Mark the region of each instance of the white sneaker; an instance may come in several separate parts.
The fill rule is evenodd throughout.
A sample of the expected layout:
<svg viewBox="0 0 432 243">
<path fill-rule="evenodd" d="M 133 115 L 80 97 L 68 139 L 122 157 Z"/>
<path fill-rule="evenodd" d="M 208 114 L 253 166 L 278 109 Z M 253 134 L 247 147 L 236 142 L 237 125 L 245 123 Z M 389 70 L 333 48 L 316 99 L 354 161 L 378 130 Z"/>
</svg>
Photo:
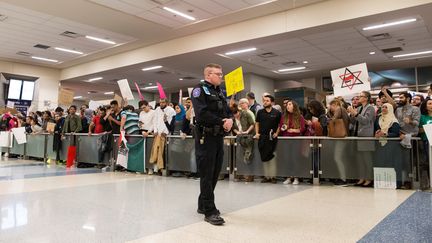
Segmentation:
<svg viewBox="0 0 432 243">
<path fill-rule="evenodd" d="M 285 185 L 287 185 L 292 183 L 292 179 L 291 178 L 287 178 L 283 183 Z"/>
<path fill-rule="evenodd" d="M 299 179 L 298 178 L 294 178 L 294 182 L 291 184 L 296 185 L 300 184 L 299 183 Z"/>
<path fill-rule="evenodd" d="M 151 169 L 148 170 L 148 175 L 153 175 L 153 170 Z"/>
</svg>

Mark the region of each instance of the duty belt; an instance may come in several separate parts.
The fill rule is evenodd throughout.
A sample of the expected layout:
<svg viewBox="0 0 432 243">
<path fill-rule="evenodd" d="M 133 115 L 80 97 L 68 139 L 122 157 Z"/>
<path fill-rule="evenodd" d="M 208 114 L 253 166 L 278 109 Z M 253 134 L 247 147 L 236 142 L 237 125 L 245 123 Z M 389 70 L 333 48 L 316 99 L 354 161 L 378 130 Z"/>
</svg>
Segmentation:
<svg viewBox="0 0 432 243">
<path fill-rule="evenodd" d="M 215 136 L 220 135 L 224 135 L 224 131 L 220 125 L 214 125 L 216 126 L 208 127 L 203 127 L 205 126 L 201 127 L 201 128 L 203 132 L 203 134 L 206 134 Z"/>
</svg>

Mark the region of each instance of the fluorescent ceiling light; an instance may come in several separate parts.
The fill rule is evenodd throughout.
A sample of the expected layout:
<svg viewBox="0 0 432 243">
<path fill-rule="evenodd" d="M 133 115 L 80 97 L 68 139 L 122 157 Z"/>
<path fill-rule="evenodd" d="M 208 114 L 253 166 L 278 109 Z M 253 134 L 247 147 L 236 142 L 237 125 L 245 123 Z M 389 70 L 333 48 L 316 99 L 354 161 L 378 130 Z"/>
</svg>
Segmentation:
<svg viewBox="0 0 432 243">
<path fill-rule="evenodd" d="M 147 71 L 157 69 L 162 68 L 162 66 L 153 66 L 151 67 L 143 68 L 142 71 Z"/>
<path fill-rule="evenodd" d="M 73 50 L 57 47 L 55 47 L 55 49 L 60 51 L 72 53 L 76 54 L 80 54 L 80 55 L 84 53 L 82 52 Z"/>
<path fill-rule="evenodd" d="M 114 44 L 112 45 L 116 44 L 116 42 L 100 38 L 91 36 L 85 36 L 86 38 L 97 41 L 110 44 Z"/>
<path fill-rule="evenodd" d="M 103 79 L 103 77 L 95 77 L 97 78 L 92 78 L 87 81 L 90 82 L 91 82 Z"/>
<path fill-rule="evenodd" d="M 395 55 L 394 54 L 393 58 L 405 57 L 410 56 L 420 55 L 427 54 L 431 54 L 432 52 L 432 50 L 430 50 L 428 51 L 418 52 L 405 54 Z"/>
<path fill-rule="evenodd" d="M 306 68 L 307 67 L 302 66 L 300 67 L 296 67 L 292 68 L 282 69 L 278 70 L 278 72 L 282 72 L 293 71 L 302 70 Z"/>
<path fill-rule="evenodd" d="M 255 48 L 242 49 L 242 50 L 233 51 L 225 53 L 225 55 L 234 55 L 236 54 L 248 52 L 254 51 L 258 48 L 253 47 Z"/>
<path fill-rule="evenodd" d="M 103 94 L 107 95 L 111 95 L 114 94 L 113 90 L 112 92 L 106 92 Z"/>
<path fill-rule="evenodd" d="M 184 78 L 179 78 L 180 81 L 184 80 L 182 79 Z"/>
<path fill-rule="evenodd" d="M 185 18 L 193 21 L 197 19 L 191 16 L 178 11 L 167 7 L 163 7 L 163 9 L 170 12 Z"/>
<path fill-rule="evenodd" d="M 33 56 L 31 58 L 44 61 L 53 62 L 57 63 L 58 61 L 59 60 L 50 59 L 41 57 Z"/>
<path fill-rule="evenodd" d="M 148 90 L 146 89 L 154 89 L 159 87 L 157 86 L 149 86 L 142 89 Z"/>
<path fill-rule="evenodd" d="M 308 64 L 308 61 L 303 61 L 303 64 Z"/>
<path fill-rule="evenodd" d="M 76 96 L 72 98 L 76 99 L 80 99 L 84 97 L 81 96 Z"/>
<path fill-rule="evenodd" d="M 368 53 L 371 55 L 375 55 L 377 53 L 373 51 L 372 51 Z"/>
<path fill-rule="evenodd" d="M 417 21 L 417 19 L 413 18 L 412 19 L 408 19 L 399 21 L 392 22 L 384 24 L 369 26 L 362 29 L 364 30 L 369 30 L 382 28 L 397 25 L 404 24 Z"/>
</svg>

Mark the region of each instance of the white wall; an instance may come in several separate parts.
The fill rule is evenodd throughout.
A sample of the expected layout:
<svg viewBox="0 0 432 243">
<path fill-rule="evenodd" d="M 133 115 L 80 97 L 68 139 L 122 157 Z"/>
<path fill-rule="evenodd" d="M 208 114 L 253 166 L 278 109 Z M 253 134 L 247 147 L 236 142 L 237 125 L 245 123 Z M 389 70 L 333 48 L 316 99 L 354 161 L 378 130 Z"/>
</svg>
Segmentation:
<svg viewBox="0 0 432 243">
<path fill-rule="evenodd" d="M 251 73 L 248 73 L 244 74 L 244 83 L 245 89 L 241 92 L 236 95 L 236 99 L 239 100 L 240 98 L 244 98 L 246 97 L 246 93 L 250 92 L 254 92 L 256 100 L 260 103 L 261 103 L 261 98 L 262 94 L 266 92 L 271 94 L 274 95 L 275 83 L 273 80 L 268 78 L 264 77 Z"/>
<path fill-rule="evenodd" d="M 58 91 L 60 76 L 60 70 L 58 69 L 49 68 L 32 65 L 16 63 L 14 62 L 0 61 L 0 72 L 3 72 L 12 74 L 39 77 L 39 78 L 35 83 L 35 87 L 34 98 L 32 104 L 37 110 L 43 110 L 48 108 L 44 106 L 44 101 L 50 101 L 51 105 L 50 108 L 57 106 L 58 98 Z"/>
</svg>

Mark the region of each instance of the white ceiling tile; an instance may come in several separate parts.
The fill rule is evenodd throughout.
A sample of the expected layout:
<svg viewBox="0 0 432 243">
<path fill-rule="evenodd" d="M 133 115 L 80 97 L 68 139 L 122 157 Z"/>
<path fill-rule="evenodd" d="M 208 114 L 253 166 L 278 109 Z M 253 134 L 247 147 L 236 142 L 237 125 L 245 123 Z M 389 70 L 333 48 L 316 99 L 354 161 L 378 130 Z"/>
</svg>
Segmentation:
<svg viewBox="0 0 432 243">
<path fill-rule="evenodd" d="M 135 0 L 120 0 L 120 1 L 128 4 L 136 8 L 138 8 L 143 11 L 145 11 L 150 10 L 159 6 L 157 3 L 151 1 Z M 127 12 L 126 10 L 125 12 Z"/>
<path fill-rule="evenodd" d="M 224 7 L 234 11 L 237 10 L 239 10 L 251 6 L 246 3 L 242 1 L 236 0 L 237 1 L 229 0 L 215 0 L 213 1 L 223 6 Z"/>
<path fill-rule="evenodd" d="M 231 11 L 231 10 L 211 0 L 183 0 L 186 2 L 203 10 L 205 10 L 217 15 L 225 14 L 226 13 Z"/>
</svg>

